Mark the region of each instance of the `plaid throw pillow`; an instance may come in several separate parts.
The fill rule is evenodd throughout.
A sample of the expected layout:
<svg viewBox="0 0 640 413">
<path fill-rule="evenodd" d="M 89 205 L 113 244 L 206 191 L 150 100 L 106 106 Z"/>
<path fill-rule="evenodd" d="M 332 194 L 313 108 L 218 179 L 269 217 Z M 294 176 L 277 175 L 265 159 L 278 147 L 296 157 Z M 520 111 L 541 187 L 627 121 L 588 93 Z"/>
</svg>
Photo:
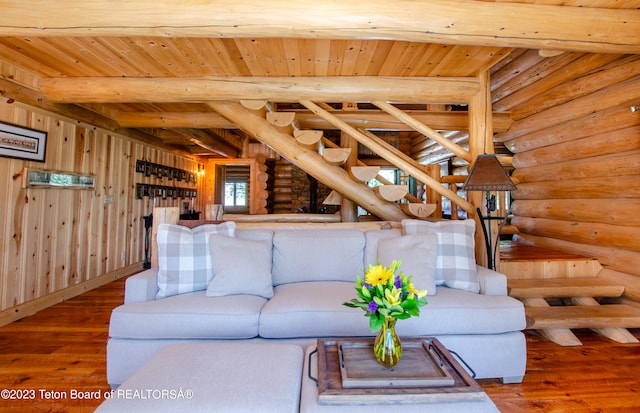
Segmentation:
<svg viewBox="0 0 640 413">
<path fill-rule="evenodd" d="M 220 234 L 235 237 L 235 222 L 226 222 L 216 225 L 212 224 L 204 225 L 192 229 L 178 225 L 162 224 L 158 226 L 157 234 L 158 250 L 158 291 L 155 298 L 162 298 L 174 295 L 206 289 L 213 275 L 213 269 L 209 245 L 209 235 L 214 234 Z"/>
<path fill-rule="evenodd" d="M 436 264 L 436 284 L 477 293 L 480 291 L 475 258 L 475 221 L 471 219 L 433 222 L 407 219 L 402 221 L 404 234 L 409 235 L 423 233 L 429 233 L 438 235 L 438 242 Z"/>
</svg>

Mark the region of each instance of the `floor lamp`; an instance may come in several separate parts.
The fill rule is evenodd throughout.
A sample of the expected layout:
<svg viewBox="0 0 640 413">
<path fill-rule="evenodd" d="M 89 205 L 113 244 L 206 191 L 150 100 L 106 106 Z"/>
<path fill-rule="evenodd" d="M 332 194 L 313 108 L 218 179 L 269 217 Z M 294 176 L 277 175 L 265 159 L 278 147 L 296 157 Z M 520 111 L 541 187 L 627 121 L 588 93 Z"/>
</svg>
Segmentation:
<svg viewBox="0 0 640 413">
<path fill-rule="evenodd" d="M 516 187 L 508 176 L 495 155 L 491 154 L 478 155 L 463 186 L 463 190 L 470 191 L 484 191 L 486 195 L 486 207 L 487 215 L 483 216 L 479 207 L 477 211 L 481 223 L 486 245 L 488 262 L 488 268 L 495 270 L 495 252 L 498 246 L 500 229 L 498 233 L 495 245 L 492 240 L 491 225 L 491 221 L 497 219 L 503 220 L 500 226 L 501 229 L 507 219 L 508 213 L 503 217 L 492 217 L 492 212 L 496 210 L 496 196 L 491 194 L 492 191 L 508 191 L 515 190 Z"/>
</svg>

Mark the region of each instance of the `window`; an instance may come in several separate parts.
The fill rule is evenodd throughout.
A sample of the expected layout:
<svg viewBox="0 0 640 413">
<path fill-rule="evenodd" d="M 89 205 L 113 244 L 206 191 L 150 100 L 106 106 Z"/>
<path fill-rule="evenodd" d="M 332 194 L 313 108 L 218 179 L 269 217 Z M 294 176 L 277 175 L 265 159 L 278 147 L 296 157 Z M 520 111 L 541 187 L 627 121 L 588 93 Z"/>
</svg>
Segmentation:
<svg viewBox="0 0 640 413">
<path fill-rule="evenodd" d="M 247 207 L 247 183 L 239 181 L 231 181 L 227 180 L 225 183 L 225 198 L 224 203 L 225 207 L 232 207 L 236 208 L 241 207 Z"/>
</svg>

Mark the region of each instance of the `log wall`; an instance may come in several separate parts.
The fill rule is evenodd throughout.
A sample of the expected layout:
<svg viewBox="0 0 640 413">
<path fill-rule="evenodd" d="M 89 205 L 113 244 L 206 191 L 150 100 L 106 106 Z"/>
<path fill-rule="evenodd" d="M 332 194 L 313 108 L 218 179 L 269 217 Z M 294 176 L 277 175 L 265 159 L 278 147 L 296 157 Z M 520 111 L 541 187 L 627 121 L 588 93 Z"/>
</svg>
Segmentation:
<svg viewBox="0 0 640 413">
<path fill-rule="evenodd" d="M 143 183 L 199 189 L 200 184 L 172 181 L 168 183 L 168 178 L 147 177 L 135 171 L 136 160 L 141 159 L 167 166 L 197 172 L 197 162 L 70 119 L 65 119 L 15 102 L 0 99 L 0 121 L 48 132 L 45 163 L 0 157 L 0 186 L 5 199 L 0 205 L 0 326 L 61 300 L 141 269 L 144 258 L 144 225 L 142 217 L 152 213 L 153 202 L 151 198 L 136 199 L 135 192 L 136 183 Z M 61 171 L 96 175 L 96 190 L 23 188 L 22 175 L 24 168 Z M 156 198 L 156 206 L 181 206 L 182 200 Z M 113 203 L 106 203 L 107 195 L 113 196 Z M 199 199 L 193 206 L 202 211 Z"/>
<path fill-rule="evenodd" d="M 567 53 L 551 58 L 543 58 L 532 51 L 515 55 L 492 74 L 494 110 L 511 111 L 515 123 L 508 131 L 497 135 L 497 139 L 513 152 L 514 177 L 519 181 L 518 190 L 512 192 L 514 217 L 512 222 L 520 232 L 519 239 L 533 245 L 552 248 L 597 258 L 603 266 L 608 278 L 616 278 L 627 286 L 627 297 L 638 297 L 640 290 L 640 213 L 640 111 L 632 112 L 630 107 L 640 105 L 640 56 Z M 518 71 L 524 60 L 537 62 L 530 70 Z"/>
</svg>

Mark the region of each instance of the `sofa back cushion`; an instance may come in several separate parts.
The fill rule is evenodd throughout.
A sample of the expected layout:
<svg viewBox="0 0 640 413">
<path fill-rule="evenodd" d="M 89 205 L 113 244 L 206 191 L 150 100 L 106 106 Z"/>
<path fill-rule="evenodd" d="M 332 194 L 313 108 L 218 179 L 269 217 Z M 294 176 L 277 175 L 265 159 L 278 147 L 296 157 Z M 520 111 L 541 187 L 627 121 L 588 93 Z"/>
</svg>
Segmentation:
<svg viewBox="0 0 640 413">
<path fill-rule="evenodd" d="M 478 293 L 480 289 L 475 260 L 475 221 L 471 219 L 430 222 L 421 220 L 405 219 L 402 223 L 404 234 L 408 235 L 419 234 L 436 234 L 438 238 L 438 246 L 436 264 L 436 284 Z"/>
<path fill-rule="evenodd" d="M 398 229 L 386 229 L 382 230 L 370 230 L 365 232 L 366 243 L 364 255 L 364 265 L 365 269 L 368 269 L 370 265 L 376 265 L 378 260 L 378 246 L 380 241 L 391 238 L 397 238 L 402 236 L 402 230 Z"/>
<path fill-rule="evenodd" d="M 216 234 L 212 234 L 210 238 L 210 245 L 213 269 L 213 276 L 207 288 L 206 295 L 210 297 L 244 294 L 261 296 L 269 300 L 273 295 L 271 270 L 272 264 L 272 240 L 258 240 L 242 239 Z"/>
<path fill-rule="evenodd" d="M 321 229 L 281 230 L 275 231 L 273 238 L 273 265 L 272 274 L 274 286 L 287 283 L 310 281 L 355 281 L 356 276 L 361 274 L 363 267 L 365 236 L 361 230 L 340 228 L 341 229 Z"/>
<path fill-rule="evenodd" d="M 157 231 L 158 255 L 158 291 L 155 298 L 162 298 L 174 295 L 206 289 L 213 275 L 212 263 L 210 255 L 209 238 L 211 234 L 221 234 L 229 236 L 235 236 L 235 222 L 226 222 L 218 225 L 210 224 L 204 225 L 191 229 L 180 225 L 160 224 Z"/>
<path fill-rule="evenodd" d="M 436 295 L 436 290 L 435 275 L 438 240 L 437 235 L 433 234 L 415 234 L 391 238 L 382 239 L 378 244 L 378 258 L 381 264 L 385 266 L 389 266 L 393 260 L 401 260 L 400 270 L 407 276 L 412 276 L 412 281 L 416 288 L 420 290 L 426 289 L 429 295 Z"/>
</svg>

